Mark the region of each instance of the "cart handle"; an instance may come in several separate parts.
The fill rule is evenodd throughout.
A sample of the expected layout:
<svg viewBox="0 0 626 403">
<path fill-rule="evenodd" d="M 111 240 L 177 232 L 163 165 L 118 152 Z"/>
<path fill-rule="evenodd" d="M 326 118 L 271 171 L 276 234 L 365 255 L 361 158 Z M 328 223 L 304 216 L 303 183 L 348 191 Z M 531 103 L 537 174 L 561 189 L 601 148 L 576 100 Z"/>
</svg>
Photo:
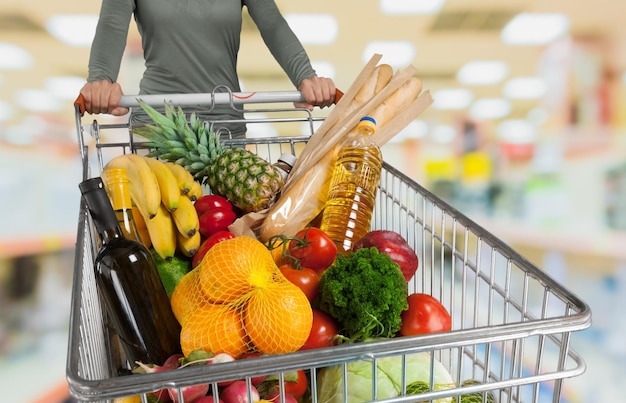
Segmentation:
<svg viewBox="0 0 626 403">
<path fill-rule="evenodd" d="M 135 107 L 139 106 L 136 98 L 141 98 L 141 100 L 152 106 L 162 105 L 166 101 L 183 106 L 204 105 L 236 105 L 258 103 L 297 102 L 306 101 L 300 91 L 266 91 L 264 92 L 238 92 L 232 93 L 228 92 L 177 94 L 132 95 L 125 95 L 120 98 L 120 106 L 125 107 Z M 85 112 L 85 101 L 83 95 L 80 93 L 74 104 L 82 116 Z M 342 91 L 336 89 L 334 104 L 337 104 L 343 95 Z"/>
</svg>

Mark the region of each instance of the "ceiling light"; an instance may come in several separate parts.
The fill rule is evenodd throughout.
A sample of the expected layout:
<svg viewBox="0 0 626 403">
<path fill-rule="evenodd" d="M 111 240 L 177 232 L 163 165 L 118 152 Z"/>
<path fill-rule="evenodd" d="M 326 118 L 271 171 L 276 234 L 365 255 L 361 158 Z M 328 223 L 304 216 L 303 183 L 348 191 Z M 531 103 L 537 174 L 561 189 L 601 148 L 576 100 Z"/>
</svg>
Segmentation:
<svg viewBox="0 0 626 403">
<path fill-rule="evenodd" d="M 559 13 L 520 13 L 511 20 L 503 29 L 501 33 L 501 38 L 504 43 L 512 45 L 545 45 L 560 37 L 568 32 L 570 23 L 569 19 L 566 15 Z"/>
<path fill-rule="evenodd" d="M 6 121 L 12 118 L 14 114 L 14 110 L 12 106 L 8 103 L 0 100 L 0 121 Z"/>
<path fill-rule="evenodd" d="M 510 99 L 537 99 L 542 97 L 546 92 L 546 83 L 541 77 L 518 77 L 510 80 L 503 86 L 503 94 Z"/>
<path fill-rule="evenodd" d="M 336 19 L 333 15 L 327 14 L 286 14 L 285 18 L 289 25 L 301 42 L 305 45 L 326 45 L 334 43 L 338 34 L 338 24 Z"/>
<path fill-rule="evenodd" d="M 534 126 L 526 120 L 518 119 L 513 120 L 508 120 L 499 124 L 497 131 L 499 138 L 508 143 L 517 144 L 525 144 L 534 142 L 536 131 Z"/>
<path fill-rule="evenodd" d="M 475 101 L 472 105 L 469 112 L 471 117 L 478 120 L 499 119 L 504 117 L 510 114 L 512 108 L 510 103 L 508 100 L 501 98 L 483 98 Z"/>
<path fill-rule="evenodd" d="M 60 14 L 51 16 L 46 23 L 46 27 L 50 34 L 67 45 L 78 47 L 90 47 L 94 38 L 98 20 L 98 16 L 94 14 L 74 14 L 62 15 Z"/>
<path fill-rule="evenodd" d="M 379 0 L 379 7 L 381 12 L 385 14 L 395 15 L 412 14 L 433 14 L 437 13 L 445 2 L 445 0 Z"/>
<path fill-rule="evenodd" d="M 54 112 L 60 110 L 63 106 L 61 100 L 49 92 L 44 90 L 36 89 L 21 89 L 16 96 L 16 102 L 23 109 L 34 112 Z"/>
<path fill-rule="evenodd" d="M 0 69 L 5 70 L 18 70 L 27 69 L 31 67 L 33 63 L 33 59 L 29 52 L 22 48 L 12 43 L 6 42 L 0 42 Z"/>
<path fill-rule="evenodd" d="M 436 142 L 442 144 L 446 144 L 450 143 L 455 139 L 457 132 L 453 126 L 449 125 L 439 125 L 434 127 L 431 133 L 432 139 Z"/>
<path fill-rule="evenodd" d="M 473 61 L 465 64 L 459 69 L 457 76 L 458 81 L 467 85 L 490 85 L 499 83 L 505 78 L 508 73 L 508 65 L 501 61 Z"/>
<path fill-rule="evenodd" d="M 433 92 L 433 108 L 441 110 L 459 110 L 467 108 L 473 100 L 473 95 L 470 90 L 458 88 L 460 89 L 446 89 L 438 90 Z"/>
<path fill-rule="evenodd" d="M 375 41 L 367 44 L 363 53 L 362 59 L 365 64 L 371 59 L 373 55 L 378 54 L 382 55 L 381 62 L 391 65 L 393 67 L 403 67 L 412 64 L 415 58 L 416 52 L 414 45 L 408 41 Z"/>
<path fill-rule="evenodd" d="M 69 100 L 74 100 L 78 97 L 80 90 L 87 80 L 83 77 L 73 76 L 57 76 L 55 77 L 50 77 L 45 81 L 44 88 L 49 92 L 60 99 Z"/>
<path fill-rule="evenodd" d="M 329 62 L 316 61 L 312 61 L 311 64 L 316 73 L 320 77 L 326 77 L 330 78 L 334 80 L 336 73 L 335 68 L 333 64 Z"/>
</svg>

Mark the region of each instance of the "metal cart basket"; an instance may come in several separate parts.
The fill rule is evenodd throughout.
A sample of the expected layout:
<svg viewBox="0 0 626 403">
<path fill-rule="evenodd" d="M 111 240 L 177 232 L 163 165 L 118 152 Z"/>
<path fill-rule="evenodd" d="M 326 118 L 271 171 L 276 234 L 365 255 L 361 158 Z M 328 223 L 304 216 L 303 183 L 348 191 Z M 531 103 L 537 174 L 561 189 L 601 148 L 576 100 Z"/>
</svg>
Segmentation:
<svg viewBox="0 0 626 403">
<path fill-rule="evenodd" d="M 366 360 L 371 363 L 373 380 L 377 379 L 376 362 L 386 357 L 399 356 L 404 364 L 407 358 L 416 353 L 428 354 L 432 368 L 437 360 L 444 365 L 457 383 L 446 389 L 433 388 L 423 394 L 407 396 L 403 391 L 397 398 L 377 400 L 377 383 L 373 382 L 370 401 L 401 402 L 430 401 L 458 401 L 456 397 L 468 393 L 493 394 L 497 402 L 560 402 L 564 379 L 581 375 L 585 370 L 585 363 L 570 346 L 572 332 L 583 330 L 591 325 L 591 310 L 582 300 L 473 221 L 385 162 L 382 173 L 371 228 L 392 230 L 401 234 L 416 251 L 420 261 L 418 272 L 409 284 L 409 293 L 424 292 L 432 295 L 442 302 L 452 316 L 453 328 L 450 332 L 343 345 L 320 349 L 142 375 L 112 376 L 109 369 L 109 352 L 103 329 L 103 321 L 93 273 L 96 237 L 84 204 L 79 214 L 67 365 L 67 377 L 71 394 L 77 399 L 87 401 L 110 401 L 118 397 L 139 394 L 142 402 L 148 402 L 146 393 L 168 387 L 178 389 L 179 401 L 183 401 L 182 387 L 206 383 L 217 389 L 217 382 L 236 379 L 246 380 L 249 389 L 254 376 L 277 374 L 283 382 L 285 372 L 300 369 L 310 371 L 310 401 L 317 403 L 318 369 L 339 365 L 345 375 L 351 362 Z M 224 100 L 213 94 L 192 98 L 176 98 L 176 103 L 186 101 L 191 104 L 225 102 L 245 112 L 245 120 L 251 133 L 256 123 L 294 125 L 294 134 L 304 125 L 313 133 L 317 120 L 307 111 L 279 104 L 300 100 L 300 93 L 228 94 Z M 81 110 L 77 105 L 76 120 L 84 177 L 97 176 L 109 157 L 122 153 L 142 152 L 142 144 L 130 134 L 133 118 L 122 124 L 83 124 Z M 299 153 L 308 139 L 308 134 L 288 137 L 233 139 L 225 141 L 232 146 L 245 146 L 273 163 L 282 152 Z M 158 96 L 146 102 L 157 105 L 173 96 Z M 460 386 L 466 378 L 480 381 L 472 385 Z M 406 387 L 406 371 L 403 371 L 401 391 Z M 132 98 L 125 97 L 129 107 L 133 104 Z M 259 108 L 258 103 L 271 104 Z M 350 387 L 344 381 L 343 390 Z M 341 401 L 350 401 L 346 395 Z"/>
</svg>

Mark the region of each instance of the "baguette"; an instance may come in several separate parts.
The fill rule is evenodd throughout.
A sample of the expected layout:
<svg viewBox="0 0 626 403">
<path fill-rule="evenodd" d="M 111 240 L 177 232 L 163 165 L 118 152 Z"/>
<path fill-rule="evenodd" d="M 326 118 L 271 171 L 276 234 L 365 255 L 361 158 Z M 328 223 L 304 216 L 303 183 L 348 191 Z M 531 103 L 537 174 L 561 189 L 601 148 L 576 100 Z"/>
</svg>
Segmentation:
<svg viewBox="0 0 626 403">
<path fill-rule="evenodd" d="M 357 81 L 338 103 L 325 122 L 330 118 L 333 123 L 318 131 L 309 140 L 282 190 L 281 196 L 277 201 L 266 213 L 265 217 L 257 229 L 258 237 L 265 242 L 273 236 L 280 234 L 292 237 L 301 229 L 309 225 L 323 209 L 330 182 L 330 173 L 342 140 L 355 130 L 361 117 L 367 115 L 373 116 L 377 122 L 376 135 L 379 131 L 385 135 L 375 137 L 375 141 L 381 146 L 409 123 L 433 101 L 430 97 L 420 97 L 422 82 L 415 77 L 415 69 L 412 65 L 394 75 L 392 67 L 384 64 L 367 71 L 362 72 Z M 343 100 L 348 101 L 342 105 Z"/>
<path fill-rule="evenodd" d="M 258 229 L 258 238 L 266 243 L 273 235 L 281 234 L 288 236 L 294 236 L 301 229 L 307 226 L 323 209 L 331 179 L 328 174 L 329 168 L 335 158 L 335 153 L 332 149 L 320 161 L 305 172 L 296 185 L 283 192 L 277 202 L 268 212 Z"/>
<path fill-rule="evenodd" d="M 415 77 L 412 77 L 401 86 L 388 97 L 373 111 L 369 115 L 375 119 L 378 127 L 382 127 L 392 119 L 395 115 L 401 111 L 414 100 L 420 93 L 422 89 L 422 81 Z"/>
<path fill-rule="evenodd" d="M 300 175 L 307 171 L 301 167 L 312 165 L 320 158 L 331 148 L 329 142 L 333 136 L 340 121 L 346 116 L 350 116 L 349 110 L 353 109 L 355 104 L 361 104 L 362 101 L 354 99 L 365 83 L 377 79 L 380 68 L 376 65 L 383 55 L 375 54 L 366 65 L 349 88 L 310 139 L 292 169 L 284 188 L 289 188 L 292 181 L 298 179 Z"/>
<path fill-rule="evenodd" d="M 355 95 L 353 100 L 344 113 L 344 116 L 348 116 L 372 99 L 372 97 L 381 91 L 389 82 L 393 76 L 393 70 L 391 66 L 387 64 L 382 64 L 378 66 Z"/>
<path fill-rule="evenodd" d="M 260 239 L 265 242 L 271 237 L 278 234 L 293 236 L 301 229 L 308 225 L 322 210 L 326 201 L 329 183 L 331 178 L 329 174 L 332 170 L 342 139 L 355 130 L 360 117 L 366 114 L 376 114 L 382 125 L 392 119 L 395 114 L 400 112 L 402 107 L 411 103 L 421 90 L 421 81 L 413 77 L 414 70 L 409 68 L 399 73 L 390 79 L 389 74 L 391 67 L 383 67 L 375 70 L 357 93 L 349 107 L 344 110 L 350 112 L 337 127 L 333 128 L 333 142 L 327 143 L 325 154 L 314 163 L 309 162 L 301 166 L 307 169 L 295 180 L 290 181 L 290 186 L 283 187 L 281 196 L 269 210 L 258 231 Z M 380 92 L 374 92 L 378 88 Z"/>
</svg>

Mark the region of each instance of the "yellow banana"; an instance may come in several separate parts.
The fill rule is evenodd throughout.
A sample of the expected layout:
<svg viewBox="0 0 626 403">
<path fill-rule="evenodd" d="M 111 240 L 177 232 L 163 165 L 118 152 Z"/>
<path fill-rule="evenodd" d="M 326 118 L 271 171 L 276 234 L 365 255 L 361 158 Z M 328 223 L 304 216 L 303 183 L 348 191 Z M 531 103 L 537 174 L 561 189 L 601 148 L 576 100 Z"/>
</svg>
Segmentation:
<svg viewBox="0 0 626 403">
<path fill-rule="evenodd" d="M 181 196 L 179 203 L 179 207 L 171 213 L 172 218 L 179 233 L 188 238 L 194 236 L 199 229 L 199 217 L 192 201 L 187 196 Z"/>
<path fill-rule="evenodd" d="M 170 169 L 162 161 L 149 157 L 143 157 L 153 172 L 158 182 L 161 195 L 161 201 L 165 206 L 167 210 L 171 212 L 175 210 L 178 206 L 181 193 L 178 185 L 178 181 Z"/>
<path fill-rule="evenodd" d="M 152 244 L 152 246 L 160 257 L 164 259 L 172 258 L 175 254 L 177 245 L 177 240 L 176 229 L 170 213 L 167 210 L 163 204 L 159 204 L 156 215 L 150 219 L 146 220 L 146 225 Z"/>
<path fill-rule="evenodd" d="M 198 250 L 200 246 L 201 242 L 201 236 L 198 230 L 194 235 L 188 238 L 184 236 L 179 232 L 177 232 L 177 240 L 178 250 L 184 255 L 188 257 L 193 257 Z"/>
<path fill-rule="evenodd" d="M 126 169 L 129 182 L 129 186 L 132 200 L 146 218 L 156 216 L 158 208 L 161 203 L 161 195 L 158 182 L 156 177 L 143 157 L 133 154 L 123 154 L 115 157 L 107 163 L 104 169 L 113 168 L 122 168 Z"/>
<path fill-rule="evenodd" d="M 195 181 L 192 174 L 185 168 L 181 165 L 169 161 L 165 162 L 166 166 L 170 169 L 176 178 L 178 182 L 178 184 L 181 194 L 185 195 L 188 194 Z"/>
<path fill-rule="evenodd" d="M 199 182 L 195 181 L 194 182 L 192 186 L 187 195 L 191 201 L 195 201 L 194 202 L 203 196 L 203 191 L 202 186 Z"/>
<path fill-rule="evenodd" d="M 137 207 L 133 206 L 132 208 L 133 218 L 135 222 L 138 234 L 142 243 L 143 243 L 146 248 L 150 248 L 152 244 L 150 238 L 147 228 L 145 219 Z"/>
</svg>

